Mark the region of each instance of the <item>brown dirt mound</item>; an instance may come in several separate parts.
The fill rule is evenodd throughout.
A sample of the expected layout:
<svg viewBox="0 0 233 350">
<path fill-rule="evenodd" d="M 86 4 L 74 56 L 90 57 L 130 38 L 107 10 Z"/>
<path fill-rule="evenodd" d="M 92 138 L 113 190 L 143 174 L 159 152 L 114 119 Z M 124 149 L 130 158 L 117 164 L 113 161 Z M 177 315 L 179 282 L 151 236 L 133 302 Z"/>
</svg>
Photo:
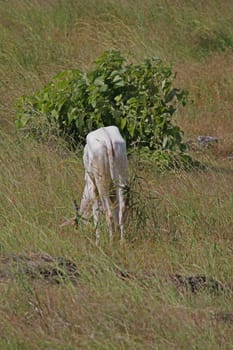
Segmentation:
<svg viewBox="0 0 233 350">
<path fill-rule="evenodd" d="M 27 256 L 25 255 L 9 255 L 0 257 L 0 282 L 4 282 L 10 279 L 18 278 L 21 276 L 27 276 L 33 279 L 43 279 L 50 282 L 59 283 L 69 280 L 73 282 L 76 282 L 79 276 L 77 267 L 75 263 L 63 257 L 53 257 L 48 254 L 44 253 L 33 253 Z"/>
<path fill-rule="evenodd" d="M 215 319 L 215 320 L 224 322 L 230 324 L 232 324 L 233 326 L 233 312 L 225 312 L 219 311 L 221 312 L 217 312 L 213 315 Z"/>
<path fill-rule="evenodd" d="M 220 292 L 228 289 L 227 288 L 227 287 L 222 284 L 222 283 L 211 277 L 205 276 L 206 275 L 185 276 L 179 274 L 175 274 L 170 276 L 173 283 L 178 289 L 183 289 L 191 291 L 192 293 L 196 293 L 203 290 L 206 290 L 210 292 Z"/>
</svg>

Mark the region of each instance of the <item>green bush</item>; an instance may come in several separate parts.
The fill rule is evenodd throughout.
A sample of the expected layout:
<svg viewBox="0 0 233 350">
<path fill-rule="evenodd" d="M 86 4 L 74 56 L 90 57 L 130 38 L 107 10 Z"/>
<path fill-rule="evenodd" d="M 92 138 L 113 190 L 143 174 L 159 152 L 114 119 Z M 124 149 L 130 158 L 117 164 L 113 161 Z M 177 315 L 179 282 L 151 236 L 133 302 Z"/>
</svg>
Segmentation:
<svg viewBox="0 0 233 350">
<path fill-rule="evenodd" d="M 187 92 L 173 87 L 175 76 L 170 65 L 166 65 L 158 58 L 147 59 L 139 64 L 127 64 L 119 51 L 107 51 L 95 61 L 95 68 L 86 73 L 76 70 L 68 70 L 59 74 L 43 89 L 32 96 L 23 96 L 17 105 L 15 123 L 16 127 L 40 134 L 43 122 L 37 122 L 41 120 L 56 127 L 59 133 L 76 144 L 84 144 L 86 135 L 91 131 L 102 126 L 114 125 L 118 126 L 129 147 L 136 146 L 147 151 L 156 151 L 159 157 L 155 156 L 157 160 L 168 151 L 170 156 L 173 152 L 183 154 L 186 150 L 186 146 L 182 140 L 183 133 L 179 127 L 172 124 L 172 117 L 179 103 L 185 105 L 187 98 Z M 167 164 L 168 156 L 165 156 Z"/>
</svg>

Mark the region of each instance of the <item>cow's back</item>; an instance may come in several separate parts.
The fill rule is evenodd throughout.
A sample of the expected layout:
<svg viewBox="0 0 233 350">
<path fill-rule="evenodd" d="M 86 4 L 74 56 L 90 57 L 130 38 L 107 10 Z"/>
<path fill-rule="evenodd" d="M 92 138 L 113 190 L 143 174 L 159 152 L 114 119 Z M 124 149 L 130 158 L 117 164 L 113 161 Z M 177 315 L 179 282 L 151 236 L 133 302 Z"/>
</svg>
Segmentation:
<svg viewBox="0 0 233 350">
<path fill-rule="evenodd" d="M 98 171 L 105 174 L 106 176 L 110 176 L 113 180 L 117 178 L 119 173 L 125 173 L 128 167 L 126 151 L 126 146 L 125 142 L 116 126 L 110 126 L 101 128 L 89 133 L 86 140 L 87 142 L 88 153 L 90 165 L 95 173 Z"/>
</svg>

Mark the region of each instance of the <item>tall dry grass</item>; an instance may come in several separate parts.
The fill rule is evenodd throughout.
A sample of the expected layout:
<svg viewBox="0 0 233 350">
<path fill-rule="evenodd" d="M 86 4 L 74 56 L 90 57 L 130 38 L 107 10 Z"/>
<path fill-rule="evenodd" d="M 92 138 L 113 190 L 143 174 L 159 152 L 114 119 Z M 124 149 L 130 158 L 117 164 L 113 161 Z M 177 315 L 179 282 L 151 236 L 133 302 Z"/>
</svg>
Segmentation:
<svg viewBox="0 0 233 350">
<path fill-rule="evenodd" d="M 0 252 L 2 256 L 45 252 L 53 256 L 62 256 L 75 262 L 81 275 L 76 286 L 71 283 L 57 285 L 29 279 L 21 273 L 15 280 L 3 281 L 0 263 L 0 349 L 232 349 L 232 323 L 213 317 L 217 311 L 232 312 L 233 306 L 232 292 L 226 291 L 215 293 L 207 290 L 194 294 L 177 289 L 168 277 L 176 273 L 186 276 L 197 275 L 211 276 L 226 285 L 232 285 L 232 235 L 233 227 L 232 212 L 233 164 L 227 157 L 232 154 L 232 36 L 232 1 L 130 1 L 94 0 L 78 1 L 9 0 L 1 3 L 0 10 L 0 234 Z M 211 134 L 220 138 L 219 145 L 212 149 L 194 148 L 194 156 L 202 160 L 207 166 L 205 171 L 183 171 L 159 173 L 153 163 L 130 158 L 133 203 L 128 220 L 125 245 L 120 246 L 118 235 L 110 248 L 106 230 L 103 223 L 100 247 L 96 248 L 93 227 L 80 226 L 77 230 L 72 227 L 59 228 L 59 224 L 73 215 L 73 199 L 80 201 L 84 181 L 81 154 L 68 151 L 63 143 L 55 137 L 41 144 L 16 133 L 13 127 L 13 104 L 20 95 L 32 93 L 48 82 L 55 73 L 67 68 L 80 68 L 85 70 L 102 51 L 111 48 L 120 49 L 130 61 L 139 61 L 146 56 L 157 55 L 168 61 L 172 61 L 177 72 L 177 84 L 189 90 L 192 103 L 177 112 L 177 121 L 185 132 L 185 138 L 195 140 L 199 134 Z M 119 269 L 130 273 L 131 278 L 122 278 L 115 272 Z"/>
</svg>

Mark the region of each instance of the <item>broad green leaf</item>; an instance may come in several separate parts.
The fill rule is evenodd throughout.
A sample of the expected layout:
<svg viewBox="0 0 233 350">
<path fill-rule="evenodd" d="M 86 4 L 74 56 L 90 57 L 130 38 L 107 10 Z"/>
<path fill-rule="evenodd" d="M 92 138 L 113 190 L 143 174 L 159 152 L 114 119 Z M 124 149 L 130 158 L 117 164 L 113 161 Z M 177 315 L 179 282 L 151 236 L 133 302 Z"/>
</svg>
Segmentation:
<svg viewBox="0 0 233 350">
<path fill-rule="evenodd" d="M 121 118 L 121 130 L 124 130 L 127 123 L 127 118 Z"/>
<path fill-rule="evenodd" d="M 118 80 L 118 81 L 114 83 L 114 86 L 118 88 L 119 87 L 123 87 L 125 84 L 123 80 Z"/>
<path fill-rule="evenodd" d="M 104 78 L 103 77 L 99 77 L 94 80 L 94 85 L 97 86 L 101 86 L 105 84 L 104 82 Z"/>
<path fill-rule="evenodd" d="M 122 94 L 115 96 L 114 99 L 116 102 L 120 102 L 122 99 Z"/>
</svg>

